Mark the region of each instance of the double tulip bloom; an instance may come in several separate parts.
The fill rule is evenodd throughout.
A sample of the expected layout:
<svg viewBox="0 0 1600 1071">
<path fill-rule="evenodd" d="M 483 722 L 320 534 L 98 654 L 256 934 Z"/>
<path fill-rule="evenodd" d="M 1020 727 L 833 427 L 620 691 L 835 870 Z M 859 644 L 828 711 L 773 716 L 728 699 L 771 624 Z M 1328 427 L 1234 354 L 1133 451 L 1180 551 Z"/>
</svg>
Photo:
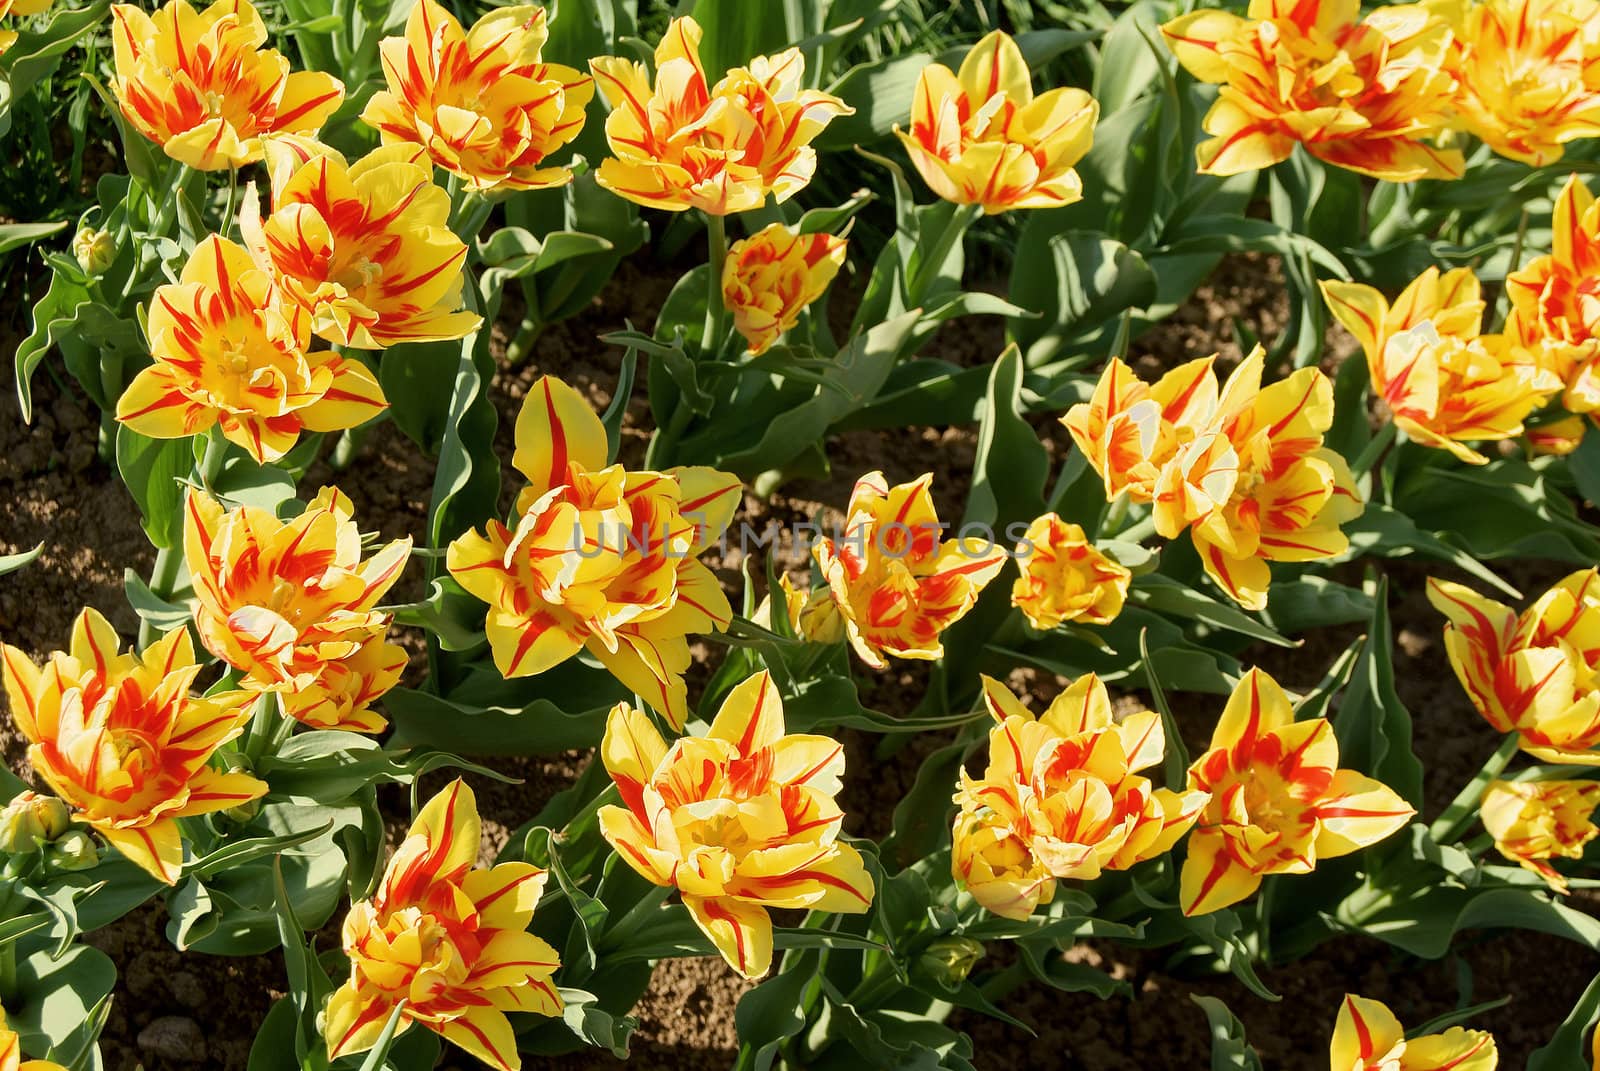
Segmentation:
<svg viewBox="0 0 1600 1071">
<path fill-rule="evenodd" d="M 1026 919 L 1040 903 L 1052 901 L 1058 880 L 1094 880 L 1105 870 L 1120 870 L 1168 851 L 1192 825 L 1208 798 L 1204 791 L 1176 792 L 1154 786 L 1138 772 L 1161 762 L 1166 745 L 1160 714 L 1144 710 L 1117 723 L 1104 685 L 1092 674 L 1077 679 L 1036 718 L 998 681 L 983 677 L 983 702 L 997 724 L 990 732 L 988 764 L 980 780 L 963 772 L 955 801 L 960 809 L 953 830 L 952 871 L 983 908 L 1007 918 Z"/>
<path fill-rule="evenodd" d="M 1090 150 L 1099 106 L 1084 90 L 1060 87 L 1034 97 L 1027 63 L 1013 37 L 995 30 L 975 44 L 956 73 L 937 63 L 924 67 L 916 87 L 909 130 L 895 130 L 921 177 L 940 198 L 953 203 L 979 205 L 987 215 L 1008 210 L 1059 207 L 1082 199 L 1082 183 L 1074 167 Z"/>
<path fill-rule="evenodd" d="M 645 713 L 621 703 L 611 711 L 600 751 L 624 804 L 599 809 L 600 830 L 622 859 L 656 885 L 677 888 L 690 915 L 732 968 L 747 978 L 761 977 L 770 969 L 773 947 L 771 907 L 857 914 L 869 908 L 875 889 L 858 850 L 839 840 L 843 814 L 835 801 L 844 767 L 843 746 L 829 737 L 785 733 L 781 698 L 765 670 L 739 684 L 729 694 L 704 737 L 683 737 L 668 746 Z"/>
<path fill-rule="evenodd" d="M 1571 574 L 1544 594 L 1522 614 L 1453 582 L 1429 579 L 1428 600 L 1450 620 L 1443 633 L 1451 666 L 1479 713 L 1498 732 L 1519 734 L 1521 748 L 1544 762 L 1600 766 L 1600 572 L 1593 568 Z"/>
<path fill-rule="evenodd" d="M 548 375 L 532 385 L 517 420 L 513 465 L 530 481 L 517 500 L 514 528 L 492 519 L 482 534 L 474 530 L 453 541 L 446 556 L 449 570 L 468 592 L 490 605 L 486 629 L 496 665 L 507 678 L 542 673 L 587 648 L 620 681 L 681 727 L 687 718 L 685 672 L 691 662 L 687 635 L 726 629 L 733 612 L 713 572 L 696 558 L 722 536 L 742 495 L 737 477 L 705 467 L 681 467 L 662 472 L 632 472 L 609 462 L 605 427 L 580 393 Z"/>
<path fill-rule="evenodd" d="M 482 191 L 550 188 L 568 183 L 573 175 L 567 166 L 546 166 L 545 161 L 579 134 L 594 88 L 592 80 L 573 68 L 542 62 L 541 53 L 547 38 L 546 10 L 534 4 L 493 9 L 467 30 L 435 0 L 417 0 L 407 21 L 405 36 L 387 38 L 379 45 L 387 88 L 372 95 L 361 118 L 382 133 L 385 143 L 409 143 L 422 147 L 433 162 L 466 181 L 469 188 Z"/>
<path fill-rule="evenodd" d="M 817 160 L 811 143 L 833 118 L 854 112 L 839 99 L 824 92 L 801 89 L 805 60 L 797 47 L 770 57 L 758 57 L 710 85 L 698 51 L 703 32 L 692 17 L 673 20 L 654 54 L 656 71 L 653 89 L 646 65 L 618 57 L 598 57 L 589 62 L 597 84 L 613 108 L 604 127 L 614 156 L 601 162 L 597 182 L 617 195 L 644 206 L 679 211 L 695 208 L 715 216 L 756 209 L 770 194 L 781 204 L 810 182 Z"/>
<path fill-rule="evenodd" d="M 888 666 L 886 656 L 933 661 L 943 655 L 941 633 L 970 610 L 984 587 L 998 574 L 1007 556 L 1005 549 L 985 538 L 967 537 L 941 542 L 942 529 L 930 495 L 931 473 L 891 489 L 880 471 L 861 476 L 852 490 L 845 526 L 838 538 L 821 538 L 812 552 L 842 617 L 852 647 L 866 664 L 879 670 Z"/>
<path fill-rule="evenodd" d="M 30 743 L 29 760 L 40 777 L 72 808 L 74 819 L 93 828 L 127 858 L 161 882 L 175 884 L 182 870 L 183 850 L 177 819 L 233 808 L 265 795 L 269 786 L 246 773 L 217 771 L 207 764 L 218 747 L 238 736 L 249 710 L 248 695 L 234 691 L 195 699 L 189 689 L 200 670 L 186 629 L 176 629 L 149 646 L 141 655 L 121 651 L 117 634 L 99 613 L 85 608 L 74 622 L 68 650 L 54 652 L 42 668 L 13 646 L 0 647 L 5 690 L 15 726 Z"/>
<path fill-rule="evenodd" d="M 1390 410 L 1394 423 L 1416 442 L 1448 451 L 1464 462 L 1483 465 L 1488 459 L 1465 443 L 1480 440 L 1503 440 L 1523 433 L 1526 416 L 1563 388 L 1564 348 L 1533 339 L 1528 346 L 1511 334 L 1479 335 L 1484 309 L 1478 280 L 1469 268 L 1460 268 L 1442 274 L 1432 266 L 1405 288 L 1392 305 L 1374 287 L 1331 280 L 1321 285 L 1330 310 L 1361 345 L 1367 360 L 1372 386 Z"/>
<path fill-rule="evenodd" d="M 1011 603 L 1022 611 L 1034 628 L 1046 631 L 1070 621 L 1106 626 L 1119 615 L 1125 602 L 1131 578 L 1130 571 L 1094 547 L 1080 526 L 1063 521 L 1056 513 L 1047 513 L 1031 523 L 1018 546 L 1015 559 L 1020 575 L 1012 588 Z"/>
<path fill-rule="evenodd" d="M 1236 686 L 1215 729 L 1210 748 L 1189 767 L 1188 790 L 1210 794 L 1188 843 L 1188 853 L 1180 877 L 1180 902 L 1185 915 L 1199 915 L 1225 908 L 1254 894 L 1267 874 L 1310 873 L 1320 860 L 1346 855 L 1386 838 L 1407 824 L 1415 810 L 1388 787 L 1353 770 L 1338 768 L 1338 744 L 1331 724 L 1323 717 L 1296 721 L 1294 709 L 1278 684 L 1264 672 L 1252 668 Z"/>
<path fill-rule="evenodd" d="M 1452 37 L 1448 24 L 1425 5 L 1382 5 L 1360 19 L 1360 0 L 1251 0 L 1246 18 L 1215 9 L 1197 10 L 1167 23 L 1161 30 L 1178 61 L 1199 81 L 1220 85 L 1218 96 L 1202 123 L 1212 138 L 1196 148 L 1201 173 L 1228 175 L 1267 167 L 1287 159 L 1297 144 L 1330 164 L 1389 181 L 1459 177 L 1465 168 L 1461 152 L 1429 143 L 1452 122 L 1451 104 L 1455 81 L 1447 70 Z"/>
<path fill-rule="evenodd" d="M 1600 802 L 1600 782 L 1555 780 L 1527 782 L 1494 781 L 1487 787 L 1481 805 L 1481 819 L 1502 855 L 1543 878 L 1556 893 L 1567 893 L 1567 880 L 1549 861 L 1554 858 L 1582 859 L 1585 845 L 1600 833 L 1590 817 Z"/>
<path fill-rule="evenodd" d="M 1312 561 L 1339 555 L 1349 545 L 1339 526 L 1361 513 L 1362 504 L 1345 460 L 1322 443 L 1333 417 L 1332 385 L 1319 369 L 1300 369 L 1281 381 L 1261 387 L 1264 353 L 1257 347 L 1219 389 L 1210 357 L 1188 362 L 1148 386 L 1118 359 L 1108 365 L 1089 402 L 1072 407 L 1062 421 L 1105 483 L 1108 500 L 1126 493 L 1133 502 L 1151 503 L 1157 533 L 1170 540 L 1188 527 L 1206 572 L 1236 601 L 1252 611 L 1265 608 L 1271 576 L 1268 561 Z"/>
<path fill-rule="evenodd" d="M 362 1052 L 374 1047 L 395 1007 L 403 1003 L 397 1034 L 419 1024 L 500 1071 L 516 1071 L 522 1065 L 508 1012 L 560 1016 L 564 1004 L 551 976 L 560 965 L 556 951 L 545 941 L 527 931 L 546 882 L 546 872 L 524 862 L 504 862 L 486 870 L 473 867 L 480 848 L 481 825 L 473 792 L 458 778 L 424 805 L 388 865 L 375 897 L 353 904 L 342 925 L 342 943 L 350 964 L 350 978 L 330 996 L 324 1019 L 324 1035 L 331 1059 Z"/>
<path fill-rule="evenodd" d="M 23 1060 L 20 1039 L 17 1033 L 9 1029 L 4 1009 L 0 1007 L 0 1071 L 67 1071 L 61 1064 L 46 1060 Z M 4 40 L 0 40 L 0 51 L 3 51 Z"/>
<path fill-rule="evenodd" d="M 229 511 L 205 493 L 191 490 L 185 502 L 184 551 L 196 598 L 195 624 L 204 647 L 242 673 L 241 686 L 256 693 L 278 693 L 289 715 L 314 728 L 378 733 L 388 724 L 369 704 L 396 684 L 406 661 L 403 650 L 385 640 L 391 618 L 374 607 L 399 577 L 411 550 L 410 538 L 394 541 L 363 562 L 360 535 L 349 499 L 333 488 L 325 488 L 297 518 L 283 522 L 268 510 L 246 505 Z"/>
<path fill-rule="evenodd" d="M 1330 1071 L 1495 1071 L 1498 1065 L 1498 1054 L 1494 1038 L 1486 1032 L 1454 1026 L 1441 1033 L 1409 1038 L 1400 1022 L 1386 1006 L 1379 1001 L 1347 994 L 1340 1008 L 1330 1046 Z"/>
<path fill-rule="evenodd" d="M 775 223 L 732 245 L 724 262 L 721 284 L 725 306 L 731 312 L 735 328 L 746 339 L 750 355 L 764 354 L 784 332 L 795 326 L 802 311 L 823 294 L 845 260 L 846 240 L 825 233 L 801 234 L 797 229 Z"/>
<path fill-rule="evenodd" d="M 1563 404 L 1575 413 L 1592 413 L 1600 409 L 1600 280 L 1600 203 L 1576 175 L 1569 178 L 1556 201 L 1552 219 L 1552 253 L 1538 258 L 1506 278 L 1506 291 L 1515 315 L 1527 331 L 1555 344 L 1565 344 L 1575 350 Z"/>
<path fill-rule="evenodd" d="M 277 51 L 261 47 L 268 38 L 266 26 L 248 0 L 219 0 L 198 13 L 184 0 L 173 0 L 151 15 L 127 3 L 113 7 L 115 75 L 112 86 L 125 119 L 175 160 L 200 170 L 226 170 L 262 160 L 264 140 L 275 134 L 314 134 L 342 103 L 343 85 L 323 71 L 290 72 L 288 60 Z"/>
</svg>

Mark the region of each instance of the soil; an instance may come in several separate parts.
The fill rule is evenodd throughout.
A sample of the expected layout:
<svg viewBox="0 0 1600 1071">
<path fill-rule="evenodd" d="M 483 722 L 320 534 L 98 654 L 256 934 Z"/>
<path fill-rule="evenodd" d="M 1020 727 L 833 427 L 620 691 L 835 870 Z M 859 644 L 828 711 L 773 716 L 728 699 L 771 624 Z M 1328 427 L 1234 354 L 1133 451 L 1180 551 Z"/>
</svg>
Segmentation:
<svg viewBox="0 0 1600 1071">
<path fill-rule="evenodd" d="M 1442 962 L 1417 962 L 1369 940 L 1338 940 L 1262 977 L 1284 1001 L 1262 1002 L 1230 978 L 1202 976 L 1171 966 L 1160 953 L 1085 943 L 1071 954 L 1131 982 L 1132 1001 L 1026 987 L 1002 1003 L 1037 1034 L 962 1012 L 952 1020 L 974 1037 L 979 1068 L 1183 1069 L 1209 1066 L 1209 1034 L 1190 993 L 1220 996 L 1239 1017 L 1270 1068 L 1325 1068 L 1327 1040 L 1340 997 L 1350 991 L 1386 1000 L 1405 1023 L 1417 1024 L 1465 1003 L 1511 994 L 1514 1002 L 1474 1021 L 1497 1034 L 1504 1068 L 1522 1067 L 1529 1052 L 1546 1041 L 1600 965 L 1593 953 L 1568 942 L 1522 932 L 1467 938 Z M 46 541 L 44 554 L 23 572 L 0 580 L 0 637 L 38 657 L 61 644 L 80 605 L 100 607 L 126 636 L 137 624 L 121 592 L 122 569 L 148 574 L 152 556 L 128 494 L 94 450 L 98 416 L 72 385 L 56 382 L 42 369 L 36 380 L 37 414 L 33 426 L 0 419 L 0 554 Z M 166 941 L 164 909 L 149 905 L 92 937 L 120 971 L 119 995 L 102 1042 L 107 1071 L 242 1070 L 255 1027 L 286 984 L 278 957 L 236 960 L 176 953 Z M 1417 750 L 1425 762 L 1430 810 L 1440 809 L 1494 748 L 1496 740 L 1463 697 L 1440 650 L 1438 617 L 1422 598 L 1423 569 L 1385 566 L 1394 591 L 1396 685 L 1414 717 Z M 876 467 L 895 483 L 934 470 L 934 495 L 943 517 L 958 517 L 970 482 L 976 429 L 960 426 L 843 435 L 830 442 L 831 476 L 790 484 L 766 502 L 747 495 L 743 520 L 790 522 L 843 508 L 855 477 Z M 629 322 L 649 325 L 677 275 L 673 268 L 639 269 L 634 258 L 582 315 L 547 329 L 527 364 L 513 369 L 502 360 L 493 395 L 501 414 L 500 455 L 509 459 L 514 412 L 537 374 L 558 374 L 603 407 L 615 391 L 620 353 L 596 338 Z M 729 1067 L 735 1054 L 734 1009 L 747 986 L 715 959 L 661 963 L 637 1014 L 634 1066 L 692 1070 Z M 1281 273 L 1275 260 L 1249 255 L 1228 257 L 1185 307 L 1134 345 L 1134 361 L 1145 372 L 1218 349 L 1236 361 L 1230 326 L 1235 317 L 1269 340 L 1289 323 Z M 422 531 L 434 468 L 389 424 L 375 427 L 352 467 L 335 478 L 355 503 L 362 526 L 388 537 Z M 884 763 L 873 761 L 874 737 L 846 734 L 850 774 L 842 800 L 855 834 L 880 835 L 922 757 L 940 740 L 921 736 Z M 576 754 L 495 764 L 521 784 L 477 784 L 491 851 L 541 802 L 576 778 L 589 756 Z M 1358 631 L 1334 629 L 1293 650 L 1248 651 L 1291 689 L 1311 686 Z M 1000 320 L 972 318 L 940 335 L 940 355 L 969 366 L 992 359 L 1004 343 Z M 926 667 L 902 665 L 863 683 L 868 704 L 891 711 L 911 709 L 926 683 Z M 623 460 L 640 463 L 650 425 L 641 376 L 624 425 Z M 1183 735 L 1203 743 L 1219 705 L 1212 697 L 1182 698 Z M 11 768 L 27 776 L 24 750 L 14 732 L 0 723 L 0 748 Z M 622 1066 L 610 1055 L 587 1053 L 544 1064 L 584 1070 Z M 712 564 L 734 592 L 747 564 L 737 551 Z M 1036 422 L 1058 456 L 1069 446 L 1052 419 Z M 1019 675 L 1036 695 L 1046 696 L 1058 685 L 1042 674 Z M 692 692 L 721 648 L 700 647 Z M 1330 364 L 1350 354 L 1349 339 L 1330 335 Z M 15 389 L 8 360 L 0 371 L 0 407 Z M 316 465 L 302 488 L 311 492 L 336 474 Z M 785 569 L 805 566 L 792 544 L 776 551 Z M 0 350 L 13 347 L 20 322 L 0 325 Z M 504 323 L 515 324 L 518 311 L 509 295 Z M 507 500 L 517 480 L 507 465 Z"/>
</svg>

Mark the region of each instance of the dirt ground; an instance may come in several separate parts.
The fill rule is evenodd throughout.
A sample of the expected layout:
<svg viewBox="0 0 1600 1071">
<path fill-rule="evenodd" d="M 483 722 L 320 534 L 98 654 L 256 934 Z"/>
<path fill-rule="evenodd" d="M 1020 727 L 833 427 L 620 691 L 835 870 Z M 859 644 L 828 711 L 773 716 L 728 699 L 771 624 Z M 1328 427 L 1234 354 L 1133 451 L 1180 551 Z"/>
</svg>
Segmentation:
<svg viewBox="0 0 1600 1071">
<path fill-rule="evenodd" d="M 1187 994 L 1220 995 L 1240 1019 L 1270 1068 L 1325 1068 L 1327 1038 L 1342 994 L 1354 991 L 1387 1001 L 1405 1023 L 1417 1024 L 1457 1006 L 1459 982 L 1469 980 L 1471 1003 L 1511 993 L 1512 1004 L 1479 1017 L 1474 1025 L 1495 1031 L 1505 1068 L 1518 1068 L 1550 1035 L 1600 966 L 1594 953 L 1552 938 L 1520 933 L 1472 936 L 1439 963 L 1417 962 L 1371 940 L 1340 940 L 1263 977 L 1284 1001 L 1264 1003 L 1227 977 L 1198 977 L 1171 969 L 1161 954 L 1086 944 L 1073 953 L 1133 983 L 1132 1001 L 1028 987 L 1003 1002 L 1004 1009 L 1032 1026 L 1038 1036 L 965 1012 L 956 1019 L 975 1039 L 979 1068 L 1188 1069 L 1210 1065 L 1205 1018 Z M 15 418 L 10 361 L 0 362 L 0 483 L 0 553 L 47 542 L 44 556 L 23 572 L 0 580 L 0 636 L 38 656 L 61 644 L 79 606 L 98 606 L 127 635 L 137 624 L 120 591 L 125 567 L 147 575 L 152 559 L 127 493 L 94 452 L 97 415 L 77 391 L 41 370 L 36 380 L 37 416 L 30 428 Z M 285 984 L 278 958 L 235 960 L 176 953 L 163 938 L 164 911 L 150 906 L 90 938 L 119 965 L 119 995 L 102 1043 L 107 1071 L 177 1071 L 198 1067 L 243 1071 L 254 1028 Z M 1428 769 L 1427 796 L 1438 809 L 1493 749 L 1496 741 L 1461 694 L 1439 647 L 1439 620 L 1421 595 L 1422 570 L 1394 568 L 1397 687 L 1416 719 L 1416 746 Z M 843 506 L 855 476 L 879 467 L 895 482 L 932 468 L 941 512 L 956 516 L 970 480 L 976 429 L 961 426 L 846 435 L 829 444 L 833 476 L 794 484 L 766 503 L 747 496 L 744 520 L 789 519 Z M 604 406 L 615 389 L 620 352 L 595 341 L 605 331 L 651 322 L 674 277 L 628 265 L 584 315 L 547 330 L 527 365 L 501 369 L 494 392 L 502 414 L 501 457 L 509 457 L 511 417 L 538 374 L 558 374 Z M 631 1064 L 666 1071 L 728 1067 L 735 1051 L 734 1007 L 747 987 L 718 960 L 663 962 L 640 1008 Z M 1227 326 L 1235 316 L 1268 339 L 1288 323 L 1280 273 L 1269 258 L 1229 258 L 1184 309 L 1134 345 L 1142 365 L 1164 365 L 1217 349 L 1237 358 Z M 391 425 L 376 428 L 353 467 L 337 479 L 354 500 L 362 526 L 390 536 L 422 530 L 433 470 Z M 478 786 L 487 825 L 500 836 L 578 774 L 586 755 L 503 763 L 524 784 Z M 851 736 L 844 806 L 853 816 L 887 815 L 908 785 L 921 745 L 874 765 L 868 739 Z M 1272 651 L 1270 668 L 1289 688 L 1314 684 L 1352 634 L 1321 637 L 1293 652 Z M 938 341 L 940 355 L 966 364 L 989 360 L 1003 345 L 1001 323 L 991 319 L 960 323 Z M 917 669 L 897 669 L 871 682 L 871 701 L 884 710 L 913 707 L 925 678 Z M 624 459 L 639 462 L 649 433 L 641 376 L 625 430 Z M 1207 736 L 1216 706 L 1208 699 L 1181 707 L 1186 735 Z M 608 1055 L 582 1054 L 543 1065 L 586 1070 L 622 1066 Z M 0 749 L 13 769 L 24 770 L 21 742 L 0 723 Z M 0 348 L 10 352 L 26 311 L 14 308 L 0 331 Z M 725 584 L 737 588 L 741 561 L 718 562 Z M 306 491 L 330 477 L 325 469 L 311 472 Z M 1061 450 L 1066 436 L 1040 422 Z"/>
</svg>

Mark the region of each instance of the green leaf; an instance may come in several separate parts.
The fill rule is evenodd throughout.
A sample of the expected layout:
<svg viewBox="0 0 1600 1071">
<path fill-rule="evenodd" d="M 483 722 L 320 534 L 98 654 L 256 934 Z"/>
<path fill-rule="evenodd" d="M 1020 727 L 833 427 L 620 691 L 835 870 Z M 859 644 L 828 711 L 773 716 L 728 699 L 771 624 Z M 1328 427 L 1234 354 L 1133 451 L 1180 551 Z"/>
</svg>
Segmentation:
<svg viewBox="0 0 1600 1071">
<path fill-rule="evenodd" d="M 116 970 L 111 960 L 101 951 L 82 944 L 71 945 L 60 957 L 54 955 L 54 944 L 28 939 L 16 948 L 17 959 L 13 981 L 15 997 L 5 1005 L 9 1028 L 21 1035 L 24 1049 L 33 1052 L 74 1049 L 86 1041 L 91 1041 L 102 1020 L 94 1012 L 110 994 L 116 981 Z"/>
<path fill-rule="evenodd" d="M 0 225 L 0 256 L 22 246 L 59 232 L 68 226 L 69 221 L 63 220 L 58 222 L 36 223 L 13 223 Z"/>
<path fill-rule="evenodd" d="M 1027 364 L 1031 367 L 1070 353 L 1094 350 L 1097 342 L 1115 332 L 1120 316 L 1155 302 L 1157 276 L 1139 253 L 1103 234 L 1071 231 L 1048 239 L 1046 264 L 1018 258 L 1011 280 L 1011 297 L 1020 305 L 1040 315 L 1039 320 L 1013 320 L 1011 334 L 1026 348 Z"/>
<path fill-rule="evenodd" d="M 1600 1015 L 1600 974 L 1586 988 L 1578 1001 L 1547 1044 L 1534 1052 L 1527 1063 L 1527 1071 L 1567 1071 L 1588 1066 L 1590 1053 L 1583 1043 L 1584 1037 Z"/>
<path fill-rule="evenodd" d="M 1189 998 L 1205 1012 L 1212 1039 L 1211 1071 L 1261 1071 L 1262 1066 L 1258 1055 L 1246 1041 L 1243 1025 L 1218 998 L 1191 993 Z"/>
<path fill-rule="evenodd" d="M 1282 635 L 1293 635 L 1331 626 L 1369 621 L 1374 612 L 1374 601 L 1360 589 L 1349 587 L 1319 576 L 1307 576 L 1296 580 L 1275 580 L 1270 589 L 1268 606 L 1263 612 L 1263 618 Z"/>
<path fill-rule="evenodd" d="M 437 456 L 442 448 L 451 419 L 452 394 L 441 387 L 456 377 L 462 361 L 463 344 L 459 342 L 401 343 L 384 350 L 379 360 L 378 377 L 385 397 L 389 403 L 388 414 L 400 430 L 428 456 Z"/>
<path fill-rule="evenodd" d="M 1161 717 L 1165 744 L 1163 759 L 1163 773 L 1165 785 L 1175 790 L 1185 783 L 1187 770 L 1190 764 L 1188 750 L 1175 717 L 1171 709 L 1150 656 L 1146 630 L 1139 633 L 1140 661 L 1145 670 L 1146 680 L 1154 706 Z"/>
<path fill-rule="evenodd" d="M 1355 667 L 1354 680 L 1343 699 L 1333 722 L 1339 745 L 1340 765 L 1365 772 L 1390 787 L 1420 812 L 1422 805 L 1423 767 L 1411 748 L 1412 718 L 1396 692 L 1391 654 L 1394 646 L 1387 604 L 1387 580 L 1380 584 L 1366 644 Z"/>
<path fill-rule="evenodd" d="M 828 87 L 828 91 L 855 109 L 854 114 L 834 118 L 816 140 L 816 146 L 825 149 L 842 149 L 850 146 L 871 144 L 888 135 L 896 124 L 904 126 L 910 113 L 918 79 L 934 59 L 930 54 L 920 52 L 902 55 L 892 55 L 857 64 L 845 72 Z"/>
<path fill-rule="evenodd" d="M 111 5 L 109 0 L 99 0 L 85 8 L 58 8 L 41 29 L 19 29 L 15 41 L 0 60 L 0 71 L 10 92 L 0 95 L 0 136 L 10 128 L 10 108 L 13 92 L 26 93 L 55 69 L 62 55 L 79 39 L 92 31 L 103 22 Z"/>
<path fill-rule="evenodd" d="M 178 546 L 182 536 L 183 512 L 183 481 L 191 474 L 194 457 L 190 440 L 186 438 L 165 440 L 150 439 L 132 430 L 125 424 L 119 424 L 116 433 L 116 457 L 119 474 L 139 508 L 145 532 L 155 547 L 164 549 Z"/>
<path fill-rule="evenodd" d="M 0 576 L 19 570 L 34 561 L 41 553 L 44 545 L 42 541 L 29 550 L 8 554 L 0 555 Z"/>
<path fill-rule="evenodd" d="M 734 1015 L 740 1047 L 734 1071 L 771 1071 L 781 1045 L 804 1029 L 807 1019 L 802 1009 L 806 1006 L 808 991 L 814 996 L 819 987 L 815 955 L 808 952 L 784 957 L 781 971 L 745 993 L 739 1001 Z"/>
<path fill-rule="evenodd" d="M 1300 646 L 1231 604 L 1220 602 L 1176 580 L 1157 573 L 1147 573 L 1135 578 L 1132 585 L 1132 599 L 1139 605 L 1177 618 L 1231 631 L 1277 646 L 1292 648 Z"/>
<path fill-rule="evenodd" d="M 450 406 L 439 451 L 428 522 L 429 546 L 441 549 L 459 534 L 484 522 L 495 513 L 500 489 L 499 462 L 493 445 L 499 418 L 490 397 L 490 385 L 496 371 L 488 344 L 490 333 L 485 327 L 460 342 L 459 357 L 450 393 Z M 473 306 L 477 287 L 468 285 L 464 290 Z"/>
<path fill-rule="evenodd" d="M 91 302 L 86 286 L 57 270 L 45 295 L 33 307 L 31 333 L 18 345 L 14 359 L 18 396 L 23 422 L 32 423 L 31 377 L 37 366 L 62 337 L 73 330 L 78 308 Z"/>
<path fill-rule="evenodd" d="M 559 990 L 563 1001 L 563 1020 L 575 1035 L 589 1044 L 606 1050 L 619 1059 L 626 1059 L 629 1054 L 629 1040 L 639 1021 L 633 1015 L 616 1015 L 600 1007 L 599 998 L 587 991 L 563 987 Z"/>
<path fill-rule="evenodd" d="M 1050 460 L 1038 435 L 1023 417 L 1021 393 L 1023 375 L 1021 355 L 1016 345 L 1010 344 L 995 361 L 990 374 L 977 445 L 972 487 L 968 496 L 963 525 L 987 526 L 992 535 L 1001 526 L 1014 521 L 1031 519 L 1044 511 L 1043 493 Z"/>
</svg>

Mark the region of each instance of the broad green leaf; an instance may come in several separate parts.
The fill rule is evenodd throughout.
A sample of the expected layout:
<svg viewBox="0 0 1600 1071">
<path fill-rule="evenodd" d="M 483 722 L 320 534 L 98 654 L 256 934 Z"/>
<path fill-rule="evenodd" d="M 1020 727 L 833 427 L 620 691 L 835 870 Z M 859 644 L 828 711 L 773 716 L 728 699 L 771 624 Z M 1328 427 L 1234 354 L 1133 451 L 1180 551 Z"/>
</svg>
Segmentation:
<svg viewBox="0 0 1600 1071">
<path fill-rule="evenodd" d="M 146 534 L 157 548 L 177 547 L 182 537 L 183 513 L 183 480 L 191 474 L 194 456 L 189 439 L 156 440 L 143 436 L 124 425 L 118 425 L 116 435 L 116 461 L 122 480 L 138 506 Z"/>
<path fill-rule="evenodd" d="M 1211 1071 L 1261 1071 L 1262 1066 L 1258 1054 L 1247 1043 L 1242 1025 L 1221 1000 L 1208 996 L 1190 993 L 1190 998 L 1205 1014 L 1210 1030 L 1212 1042 Z"/>
</svg>

